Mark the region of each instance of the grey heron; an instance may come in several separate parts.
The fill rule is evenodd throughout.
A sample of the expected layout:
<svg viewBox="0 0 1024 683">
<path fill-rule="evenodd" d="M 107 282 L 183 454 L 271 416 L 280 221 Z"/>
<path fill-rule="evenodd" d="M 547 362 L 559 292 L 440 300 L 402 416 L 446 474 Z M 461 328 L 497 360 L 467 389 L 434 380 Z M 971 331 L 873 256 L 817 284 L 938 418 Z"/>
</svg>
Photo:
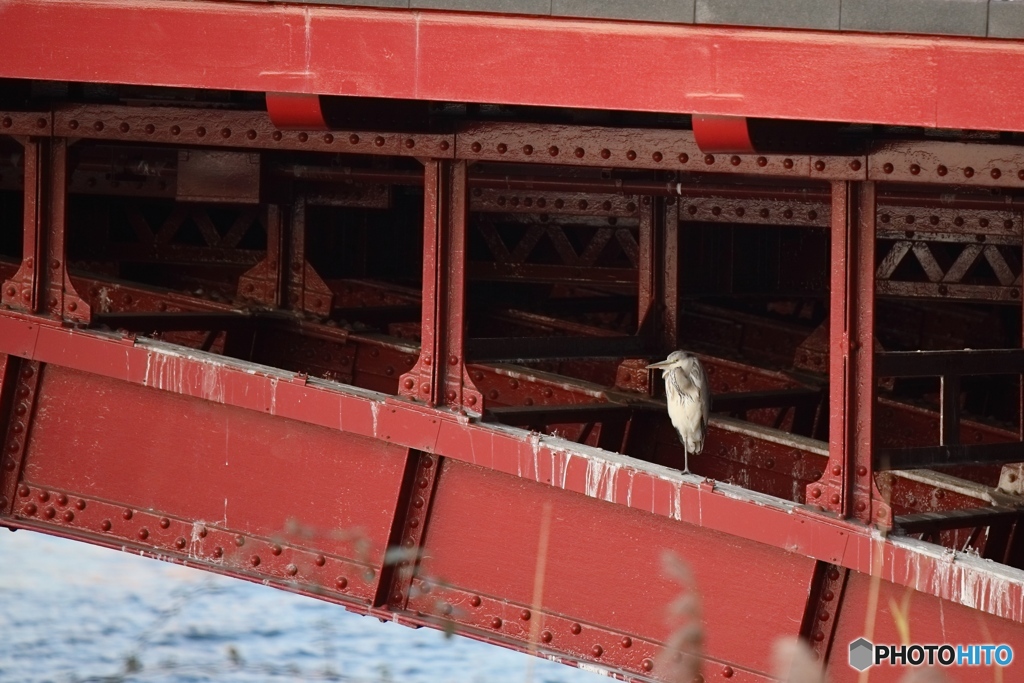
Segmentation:
<svg viewBox="0 0 1024 683">
<path fill-rule="evenodd" d="M 682 350 L 671 352 L 666 360 L 648 365 L 647 369 L 661 369 L 665 383 L 667 408 L 670 419 L 684 447 L 684 472 L 689 473 L 688 458 L 691 453 L 698 454 L 702 452 L 711 406 L 711 393 L 706 374 L 698 358 Z"/>
</svg>

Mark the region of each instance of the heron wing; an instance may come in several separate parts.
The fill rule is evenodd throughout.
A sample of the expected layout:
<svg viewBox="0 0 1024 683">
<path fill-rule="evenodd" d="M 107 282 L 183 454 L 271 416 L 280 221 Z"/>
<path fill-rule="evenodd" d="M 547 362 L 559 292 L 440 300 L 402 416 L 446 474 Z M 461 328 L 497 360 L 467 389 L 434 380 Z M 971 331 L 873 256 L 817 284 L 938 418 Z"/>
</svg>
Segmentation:
<svg viewBox="0 0 1024 683">
<path fill-rule="evenodd" d="M 701 415 L 702 429 L 706 431 L 709 417 L 711 410 L 711 393 L 709 383 L 706 374 L 702 365 L 698 359 L 694 358 L 689 371 L 689 380 L 697 390 L 698 395 L 701 406 Z"/>
</svg>

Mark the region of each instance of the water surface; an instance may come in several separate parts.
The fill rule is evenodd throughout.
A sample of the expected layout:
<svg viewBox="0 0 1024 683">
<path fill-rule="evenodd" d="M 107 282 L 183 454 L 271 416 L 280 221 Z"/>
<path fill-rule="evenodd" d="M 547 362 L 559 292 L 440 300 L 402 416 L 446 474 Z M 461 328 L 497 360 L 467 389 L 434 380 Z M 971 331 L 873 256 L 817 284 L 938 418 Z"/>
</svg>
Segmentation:
<svg viewBox="0 0 1024 683">
<path fill-rule="evenodd" d="M 478 682 L 595 683 L 595 674 L 426 628 L 413 629 L 349 613 L 340 607 L 267 587 L 125 553 L 22 530 L 14 534 L 0 528 L 0 681 L 71 683 L 148 682 L 152 681 L 253 683 L 265 681 L 334 681 L 368 683 L 474 683 Z"/>
</svg>

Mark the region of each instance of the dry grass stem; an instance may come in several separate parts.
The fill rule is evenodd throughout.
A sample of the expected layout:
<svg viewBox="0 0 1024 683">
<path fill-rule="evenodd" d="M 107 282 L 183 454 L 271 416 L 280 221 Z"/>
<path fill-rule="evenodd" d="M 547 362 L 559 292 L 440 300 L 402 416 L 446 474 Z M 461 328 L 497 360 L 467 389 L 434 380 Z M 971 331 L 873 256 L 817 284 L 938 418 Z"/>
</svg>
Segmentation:
<svg viewBox="0 0 1024 683">
<path fill-rule="evenodd" d="M 798 638 L 780 638 L 775 643 L 773 649 L 773 671 L 776 678 L 782 683 L 827 683 L 821 663 L 817 660 L 813 651 L 804 641 Z"/>
<path fill-rule="evenodd" d="M 664 680 L 688 683 L 700 675 L 702 654 L 703 628 L 700 600 L 693 575 L 688 566 L 674 553 L 667 551 L 662 557 L 664 572 L 682 587 L 682 593 L 668 607 L 667 617 L 672 629 L 655 669 L 664 672 Z"/>
</svg>

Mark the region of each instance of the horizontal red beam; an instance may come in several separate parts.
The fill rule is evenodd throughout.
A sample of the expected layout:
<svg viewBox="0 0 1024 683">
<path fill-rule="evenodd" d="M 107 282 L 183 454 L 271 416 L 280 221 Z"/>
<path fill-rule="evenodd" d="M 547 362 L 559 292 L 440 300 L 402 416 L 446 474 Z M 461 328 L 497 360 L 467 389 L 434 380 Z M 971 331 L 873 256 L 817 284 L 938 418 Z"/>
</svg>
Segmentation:
<svg viewBox="0 0 1024 683">
<path fill-rule="evenodd" d="M 131 338 L 69 329 L 55 323 L 5 310 L 0 317 L 0 352 L 180 394 L 314 424 L 464 461 L 602 500 L 762 543 L 866 573 L 1018 622 L 1024 622 L 1024 572 L 960 554 L 954 559 L 914 540 L 882 539 L 872 528 L 815 513 L 776 498 L 683 475 L 677 471 L 561 440 L 504 427 L 483 425 L 446 410 L 434 410 L 411 401 L 326 382 L 308 382 L 304 376 L 161 343 L 137 343 Z"/>
<path fill-rule="evenodd" d="M 1024 131 L 1024 115 L 1014 89 L 1005 84 L 1024 82 L 1024 43 L 1013 41 L 691 26 L 448 13 L 208 2 L 145 1 L 129 4 L 116 0 L 8 0 L 0 11 L 0 44 L 4 44 L 3 77 L 264 91 L 692 113 L 1014 131 Z"/>
</svg>

